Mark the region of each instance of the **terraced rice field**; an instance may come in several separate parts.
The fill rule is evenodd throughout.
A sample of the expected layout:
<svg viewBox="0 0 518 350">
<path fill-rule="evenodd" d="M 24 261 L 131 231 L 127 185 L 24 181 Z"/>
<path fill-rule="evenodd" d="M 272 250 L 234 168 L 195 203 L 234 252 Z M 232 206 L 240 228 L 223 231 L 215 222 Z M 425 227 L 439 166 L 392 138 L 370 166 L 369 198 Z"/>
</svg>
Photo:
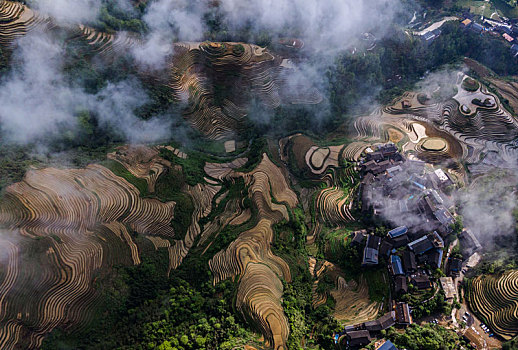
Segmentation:
<svg viewBox="0 0 518 350">
<path fill-rule="evenodd" d="M 237 171 L 247 160 L 242 158 L 229 163 L 207 163 L 205 169 L 213 181 L 184 188 L 194 201 L 192 221 L 183 240 L 176 239 L 170 221 L 174 217 L 175 203 L 141 197 L 138 188 L 101 165 L 91 165 L 84 169 L 45 169 L 28 172 L 23 182 L 10 186 L 0 205 L 0 225 L 12 240 L 8 240 L 1 245 L 5 250 L 2 255 L 8 262 L 6 270 L 0 272 L 0 335 L 0 349 L 13 349 L 23 339 L 23 344 L 29 348 L 37 348 L 46 334 L 57 326 L 80 327 L 88 322 L 90 310 L 96 299 L 96 292 L 93 286 L 95 273 L 116 264 L 140 264 L 139 250 L 130 233 L 134 231 L 146 237 L 156 249 L 167 249 L 170 256 L 169 270 L 177 268 L 196 241 L 200 246 L 226 225 L 238 225 L 252 219 L 251 212 L 242 209 L 242 198 L 227 200 L 223 211 L 202 228 L 199 224 L 200 219 L 209 215 L 214 203 L 219 203 L 228 194 L 224 193 L 215 199 L 221 188 L 220 181 L 243 179 L 256 212 L 255 225 L 243 233 L 226 249 L 216 254 L 208 264 L 214 275 L 214 283 L 230 278 L 239 278 L 236 306 L 245 318 L 254 322 L 269 344 L 278 349 L 286 349 L 289 326 L 281 305 L 283 287 L 281 279 L 291 281 L 291 274 L 287 263 L 273 254 L 270 248 L 273 238 L 272 224 L 289 219 L 288 208 L 294 208 L 298 203 L 298 197 L 290 188 L 284 172 L 264 154 L 261 162 L 253 171 L 246 173 Z M 134 149 L 122 147 L 109 157 L 122 164 L 133 176 L 144 179 L 151 185 L 157 181 L 150 170 L 161 172 L 170 164 L 157 155 L 157 148 L 142 147 Z M 42 254 L 32 254 L 39 262 L 27 266 L 25 252 L 36 248 Z"/>
<path fill-rule="evenodd" d="M 6 269 L 0 273 L 1 306 L 0 311 L 0 349 L 13 349 L 21 340 L 26 348 L 38 348 L 45 334 L 59 325 L 69 330 L 89 322 L 89 311 L 95 300 L 94 277 L 97 271 L 109 268 L 115 264 L 140 264 L 139 250 L 129 233 L 135 231 L 143 235 L 171 237 L 175 234 L 169 224 L 174 215 L 175 203 L 140 197 L 138 189 L 128 182 L 100 165 L 91 165 L 84 169 L 57 169 L 51 168 L 29 171 L 23 181 L 9 186 L 0 204 L 0 226 L 6 241 L 1 246 L 6 259 Z"/>
<path fill-rule="evenodd" d="M 478 163 L 484 153 L 493 152 L 504 162 L 514 161 L 518 155 L 518 149 L 513 142 L 518 136 L 518 120 L 502 107 L 498 97 L 487 90 L 482 84 L 476 92 L 470 92 L 462 89 L 461 84 L 464 75 L 460 75 L 457 84 L 457 94 L 453 97 L 437 103 L 426 101 L 422 98 L 422 94 L 407 92 L 391 106 L 375 111 L 372 115 L 356 118 L 354 125 L 359 142 L 387 142 L 391 137 L 391 128 L 406 134 L 408 142 L 402 146 L 405 151 L 415 152 L 418 158 L 434 163 L 441 163 L 447 160 L 464 161 L 468 163 Z M 471 103 L 476 97 L 483 101 L 487 98 L 496 104 L 492 107 L 481 107 Z M 445 147 L 429 147 L 431 143 L 427 139 L 440 139 L 446 143 Z M 461 103 L 470 105 L 471 114 L 467 115 L 461 111 Z M 347 158 L 353 158 L 350 151 L 346 150 Z M 512 91 L 512 85 L 507 85 L 505 91 Z M 418 125 L 425 130 L 423 135 Z M 501 86 L 502 92 L 505 86 Z"/>
<path fill-rule="evenodd" d="M 344 144 L 339 146 L 321 147 L 313 146 L 309 149 L 305 156 L 306 165 L 308 166 L 312 173 L 316 175 L 320 175 L 324 173 L 328 168 L 333 167 L 339 167 L 339 159 L 341 150 L 344 148 Z"/>
<path fill-rule="evenodd" d="M 143 76 L 169 88 L 172 97 L 180 101 L 187 102 L 187 107 L 183 114 L 185 118 L 191 125 L 209 138 L 219 140 L 233 135 L 244 127 L 248 99 L 250 95 L 257 97 L 268 107 L 275 108 L 283 104 L 318 104 L 323 100 L 322 95 L 314 88 L 309 80 L 299 79 L 295 86 L 289 75 L 296 74 L 296 67 L 262 47 L 252 44 L 229 42 L 178 42 L 172 44 L 175 48 L 168 64 L 170 73 L 166 75 L 148 70 L 140 71 Z M 84 43 L 90 51 L 109 64 L 116 58 L 126 54 L 132 50 L 143 47 L 143 41 L 137 35 L 128 33 L 105 33 L 81 24 L 61 25 L 67 35 L 67 43 L 73 40 Z M 57 24 L 50 19 L 37 13 L 19 2 L 0 0 L 0 46 L 9 52 L 14 41 L 37 27 L 45 31 L 57 28 Z M 223 97 L 220 93 L 221 85 L 227 92 Z M 234 74 L 228 74 L 239 70 L 239 78 Z M 213 85 L 216 80 L 220 86 Z"/>
<path fill-rule="evenodd" d="M 316 292 L 320 277 L 327 273 L 335 282 L 335 288 L 330 291 L 330 295 L 335 301 L 335 307 L 333 313 L 334 317 L 345 324 L 356 324 L 375 319 L 379 310 L 379 303 L 370 301 L 368 285 L 364 277 L 360 276 L 359 283 L 353 280 L 346 281 L 344 273 L 336 265 L 326 261 L 320 265 L 319 269 L 315 271 L 316 260 L 313 258 L 309 258 L 309 270 L 311 275 L 317 278 L 313 286 L 313 307 L 318 307 L 326 302 L 328 296 L 326 294 L 322 295 Z"/>
<path fill-rule="evenodd" d="M 352 161 L 357 161 L 359 160 L 362 153 L 369 145 L 368 143 L 362 142 L 353 142 L 349 144 L 348 144 L 343 151 L 343 157 L 345 160 Z"/>
<path fill-rule="evenodd" d="M 250 73 L 242 81 L 246 83 L 246 87 L 242 85 L 238 89 L 251 90 L 262 96 L 268 105 L 277 106 L 281 103 L 278 93 L 278 85 L 275 81 L 275 69 L 274 56 L 264 49 L 254 45 L 233 43 L 210 43 L 184 44 L 180 43 L 175 45 L 175 53 L 171 66 L 171 81 L 167 84 L 178 99 L 182 100 L 184 96 L 189 96 L 189 107 L 185 114 L 186 119 L 197 129 L 211 138 L 220 139 L 241 129 L 247 111 L 241 106 L 243 101 L 225 99 L 219 103 L 216 99 L 212 81 L 220 81 L 232 89 L 238 88 L 230 84 L 228 72 L 238 66 L 243 67 L 243 73 Z M 209 61 L 213 70 L 208 73 L 206 68 Z M 253 80 L 256 75 L 262 76 L 260 80 Z M 209 75 L 214 75 L 213 79 L 209 79 Z"/>
<path fill-rule="evenodd" d="M 302 84 L 295 89 L 289 85 L 289 77 L 293 68 L 283 64 L 283 60 L 279 59 L 266 49 L 252 44 L 228 42 L 222 43 L 205 42 L 201 43 L 175 43 L 175 54 L 170 65 L 171 73 L 171 81 L 166 84 L 180 101 L 188 95 L 189 107 L 184 114 L 186 119 L 197 129 L 209 137 L 215 139 L 221 139 L 242 129 L 246 113 L 246 98 L 248 94 L 258 97 L 266 106 L 274 108 L 286 103 L 303 104 L 315 104 L 320 102 L 322 98 L 318 92 L 310 87 L 310 82 Z M 219 81 L 230 92 L 226 98 L 220 99 L 216 94 L 212 81 Z M 232 80 L 230 72 L 237 70 L 241 72 L 239 80 Z M 296 90 L 296 95 L 289 92 Z M 206 70 L 209 65 L 211 70 Z"/>
<path fill-rule="evenodd" d="M 272 225 L 284 219 L 289 220 L 286 206 L 292 208 L 296 206 L 298 202 L 297 196 L 289 187 L 286 179 L 281 170 L 270 161 L 265 153 L 262 161 L 251 173 L 228 172 L 226 176 L 233 177 L 243 177 L 249 188 L 249 194 L 258 213 L 256 226 L 242 233 L 227 249 L 219 252 L 210 260 L 209 266 L 214 275 L 214 283 L 239 276 L 239 282 L 236 306 L 246 319 L 251 319 L 260 330 L 267 342 L 276 349 L 287 349 L 286 344 L 289 331 L 289 326 L 280 301 L 283 291 L 281 278 L 289 282 L 291 278 L 290 269 L 286 262 L 272 253 L 270 246 L 273 239 Z M 274 197 L 277 203 L 271 202 Z"/>
<path fill-rule="evenodd" d="M 360 278 L 360 282 L 358 283 L 352 280 L 347 283 L 343 277 L 339 277 L 337 280 L 337 288 L 331 291 L 332 296 L 336 302 L 333 316 L 337 319 L 347 324 L 355 324 L 364 322 L 375 319 L 379 310 L 379 303 L 370 301 L 368 285 L 363 277 Z"/>
<path fill-rule="evenodd" d="M 192 198 L 194 205 L 194 210 L 192 216 L 191 224 L 188 228 L 184 240 L 175 240 L 175 243 L 169 248 L 169 254 L 170 260 L 169 271 L 178 267 L 193 246 L 196 239 L 201 233 L 201 228 L 199 224 L 199 220 L 209 215 L 212 208 L 212 201 L 217 193 L 221 189 L 221 185 L 202 184 L 198 184 L 194 186 L 188 186 L 186 191 Z"/>
<path fill-rule="evenodd" d="M 488 80 L 495 86 L 502 97 L 509 101 L 510 106 L 515 113 L 518 112 L 518 82 L 514 81 L 506 81 L 492 78 Z"/>
<path fill-rule="evenodd" d="M 124 146 L 118 147 L 116 151 L 107 155 L 107 158 L 118 162 L 132 174 L 137 178 L 144 179 L 147 183 L 148 193 L 153 193 L 155 190 L 155 185 L 158 178 L 166 169 L 171 167 L 171 163 L 163 158 L 159 157 L 159 148 L 151 148 L 140 145 L 134 146 Z"/>
<path fill-rule="evenodd" d="M 320 219 L 321 217 L 326 224 L 333 226 L 339 226 L 348 222 L 356 221 L 350 211 L 355 191 L 352 189 L 347 193 L 340 187 L 334 186 L 323 189 L 317 197 L 316 204 Z"/>
<path fill-rule="evenodd" d="M 279 142 L 281 149 L 281 158 L 285 163 L 290 159 L 288 158 L 293 158 L 293 162 L 295 163 L 298 170 L 303 171 L 307 168 L 306 156 L 311 148 L 317 147 L 315 143 L 308 137 L 304 135 L 300 134 L 296 134 L 280 140 Z"/>
<path fill-rule="evenodd" d="M 4 48 L 7 51 L 11 51 L 15 40 L 23 36 L 32 30 L 39 27 L 49 30 L 54 26 L 51 19 L 45 16 L 40 15 L 23 4 L 19 2 L 0 0 L 0 46 Z"/>
<path fill-rule="evenodd" d="M 434 138 L 428 138 L 423 141 L 422 146 L 424 150 L 429 151 L 441 151 L 447 148 L 447 144 L 444 139 Z"/>
<path fill-rule="evenodd" d="M 511 270 L 499 275 L 482 275 L 474 278 L 468 286 L 466 296 L 470 307 L 490 328 L 495 333 L 508 340 L 518 334 L 518 270 Z"/>
<path fill-rule="evenodd" d="M 415 146 L 415 150 L 419 158 L 428 162 L 433 163 L 440 163 L 447 160 L 452 158 L 452 153 L 446 140 L 441 138 L 435 137 L 425 137 Z"/>
</svg>

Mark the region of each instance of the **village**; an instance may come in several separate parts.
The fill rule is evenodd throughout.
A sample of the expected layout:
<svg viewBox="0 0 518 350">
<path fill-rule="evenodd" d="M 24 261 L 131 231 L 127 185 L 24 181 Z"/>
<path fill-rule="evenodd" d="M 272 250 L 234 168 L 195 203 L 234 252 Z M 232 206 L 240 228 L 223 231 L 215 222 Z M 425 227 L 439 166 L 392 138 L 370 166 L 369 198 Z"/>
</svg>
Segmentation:
<svg viewBox="0 0 518 350">
<path fill-rule="evenodd" d="M 509 51 L 513 57 L 518 57 L 518 19 L 511 19 L 496 17 L 498 18 L 487 18 L 483 16 L 478 16 L 468 11 L 464 11 L 460 17 L 454 16 L 446 17 L 440 21 L 436 22 L 419 32 L 414 32 L 414 34 L 420 37 L 423 42 L 427 43 L 431 43 L 442 34 L 440 27 L 445 23 L 452 20 L 459 20 L 462 28 L 473 33 L 481 35 L 490 35 L 496 39 L 499 38 L 510 44 Z"/>
<path fill-rule="evenodd" d="M 346 348 L 357 348 L 369 344 L 389 327 L 405 328 L 417 319 L 421 322 L 441 323 L 454 329 L 475 348 L 485 348 L 482 331 L 487 339 L 494 336 L 486 326 L 478 322 L 478 331 L 474 328 L 475 318 L 459 302 L 459 295 L 464 273 L 476 264 L 481 245 L 471 231 L 463 227 L 450 194 L 456 186 L 446 171 L 416 159 L 406 158 L 392 142 L 365 149 L 364 155 L 357 164 L 362 179 L 359 193 L 362 215 L 371 218 L 372 222 L 392 227 L 384 237 L 364 229 L 353 232 L 351 244 L 361 251 L 361 267 L 367 269 L 381 266 L 387 269 L 390 277 L 391 292 L 388 302 L 389 310 L 376 320 L 345 326 L 342 332 L 335 334 L 335 341 Z M 378 343 L 376 349 L 391 350 L 397 348 L 389 341 Z M 421 310 L 432 301 L 437 308 L 428 315 Z M 449 313 L 439 321 L 440 316 L 445 308 Z"/>
</svg>

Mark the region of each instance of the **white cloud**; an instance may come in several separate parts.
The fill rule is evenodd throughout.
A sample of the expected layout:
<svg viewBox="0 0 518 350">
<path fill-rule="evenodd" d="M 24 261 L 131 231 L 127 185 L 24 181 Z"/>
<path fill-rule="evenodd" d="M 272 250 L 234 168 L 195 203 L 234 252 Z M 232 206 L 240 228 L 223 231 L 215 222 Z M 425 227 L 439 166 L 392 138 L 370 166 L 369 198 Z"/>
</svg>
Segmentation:
<svg viewBox="0 0 518 350">
<path fill-rule="evenodd" d="M 101 7 L 101 0 L 36 0 L 32 2 L 35 9 L 44 14 L 48 15 L 61 22 L 82 22 L 95 20 Z"/>
<path fill-rule="evenodd" d="M 38 32 L 32 32 L 20 40 L 14 55 L 14 69 L 0 81 L 0 130 L 4 139 L 10 142 L 21 144 L 36 142 L 44 142 L 60 136 L 67 130 L 75 130 L 77 126 L 75 115 L 80 111 L 86 109 L 93 111 L 98 115 L 101 124 L 112 127 L 129 141 L 136 142 L 159 140 L 168 137 L 170 122 L 156 118 L 144 121 L 134 115 L 133 110 L 147 102 L 148 98 L 137 80 L 129 80 L 116 84 L 110 84 L 96 95 L 88 94 L 79 87 L 73 85 L 65 79 L 62 70 L 62 58 L 64 54 L 62 47 L 47 34 Z"/>
</svg>

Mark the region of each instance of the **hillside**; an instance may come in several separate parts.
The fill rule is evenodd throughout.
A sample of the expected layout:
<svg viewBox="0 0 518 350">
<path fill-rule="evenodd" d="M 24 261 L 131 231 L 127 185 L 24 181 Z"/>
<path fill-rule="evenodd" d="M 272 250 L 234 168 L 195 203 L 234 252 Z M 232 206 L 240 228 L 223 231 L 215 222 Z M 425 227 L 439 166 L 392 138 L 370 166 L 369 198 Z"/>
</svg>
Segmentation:
<svg viewBox="0 0 518 350">
<path fill-rule="evenodd" d="M 511 41 L 517 23 L 496 13 L 487 21 L 468 11 L 472 2 L 427 2 L 415 0 L 332 1 L 311 4 L 288 0 L 242 4 L 227 0 L 205 2 L 106 0 L 62 4 L 0 0 L 0 349 L 243 349 L 247 350 L 336 349 L 494 349 L 511 346 L 517 335 L 516 278 L 518 119 L 518 62 Z M 483 11 L 504 5 L 489 2 Z"/>
</svg>

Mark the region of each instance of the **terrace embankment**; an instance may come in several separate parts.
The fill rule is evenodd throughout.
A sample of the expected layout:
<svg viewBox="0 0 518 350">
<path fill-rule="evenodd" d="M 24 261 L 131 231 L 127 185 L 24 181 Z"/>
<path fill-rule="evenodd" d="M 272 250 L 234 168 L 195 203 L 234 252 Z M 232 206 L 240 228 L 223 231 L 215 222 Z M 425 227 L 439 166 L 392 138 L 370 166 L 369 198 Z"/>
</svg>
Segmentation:
<svg viewBox="0 0 518 350">
<path fill-rule="evenodd" d="M 94 278 L 99 271 L 105 271 L 115 264 L 140 264 L 139 250 L 130 232 L 153 236 L 174 237 L 174 232 L 170 224 L 175 212 L 175 203 L 141 197 L 138 188 L 101 165 L 91 165 L 83 169 L 60 169 L 50 168 L 29 171 L 23 181 L 9 186 L 0 204 L 0 223 L 7 243 L 1 245 L 7 257 L 3 262 L 4 270 L 0 277 L 1 300 L 0 319 L 0 349 L 10 349 L 21 346 L 30 349 L 39 347 L 45 334 L 58 326 L 70 329 L 86 324 L 89 320 L 89 311 L 95 301 L 97 293 L 94 288 Z"/>
<path fill-rule="evenodd" d="M 289 282 L 291 278 L 289 266 L 284 260 L 272 253 L 271 248 L 273 237 L 272 225 L 283 220 L 289 220 L 288 210 L 296 206 L 298 202 L 296 194 L 289 188 L 288 183 L 282 171 L 264 154 L 261 163 L 252 171 L 248 173 L 242 173 L 235 171 L 227 171 L 227 178 L 243 177 L 248 188 L 249 195 L 257 212 L 256 225 L 252 228 L 240 234 L 238 238 L 225 249 L 219 252 L 210 260 L 209 265 L 214 275 L 214 283 L 225 279 L 239 277 L 239 282 L 236 306 L 245 318 L 252 320 L 261 331 L 268 343 L 275 349 L 287 349 L 287 340 L 289 333 L 289 325 L 281 305 L 281 299 L 283 292 L 282 280 Z"/>
<path fill-rule="evenodd" d="M 473 279 L 467 284 L 466 293 L 467 300 L 472 310 L 489 326 L 491 330 L 505 339 L 508 340 L 518 334 L 518 306 L 517 302 L 518 294 L 518 270 L 510 270 L 498 275 L 482 275 Z"/>
</svg>

